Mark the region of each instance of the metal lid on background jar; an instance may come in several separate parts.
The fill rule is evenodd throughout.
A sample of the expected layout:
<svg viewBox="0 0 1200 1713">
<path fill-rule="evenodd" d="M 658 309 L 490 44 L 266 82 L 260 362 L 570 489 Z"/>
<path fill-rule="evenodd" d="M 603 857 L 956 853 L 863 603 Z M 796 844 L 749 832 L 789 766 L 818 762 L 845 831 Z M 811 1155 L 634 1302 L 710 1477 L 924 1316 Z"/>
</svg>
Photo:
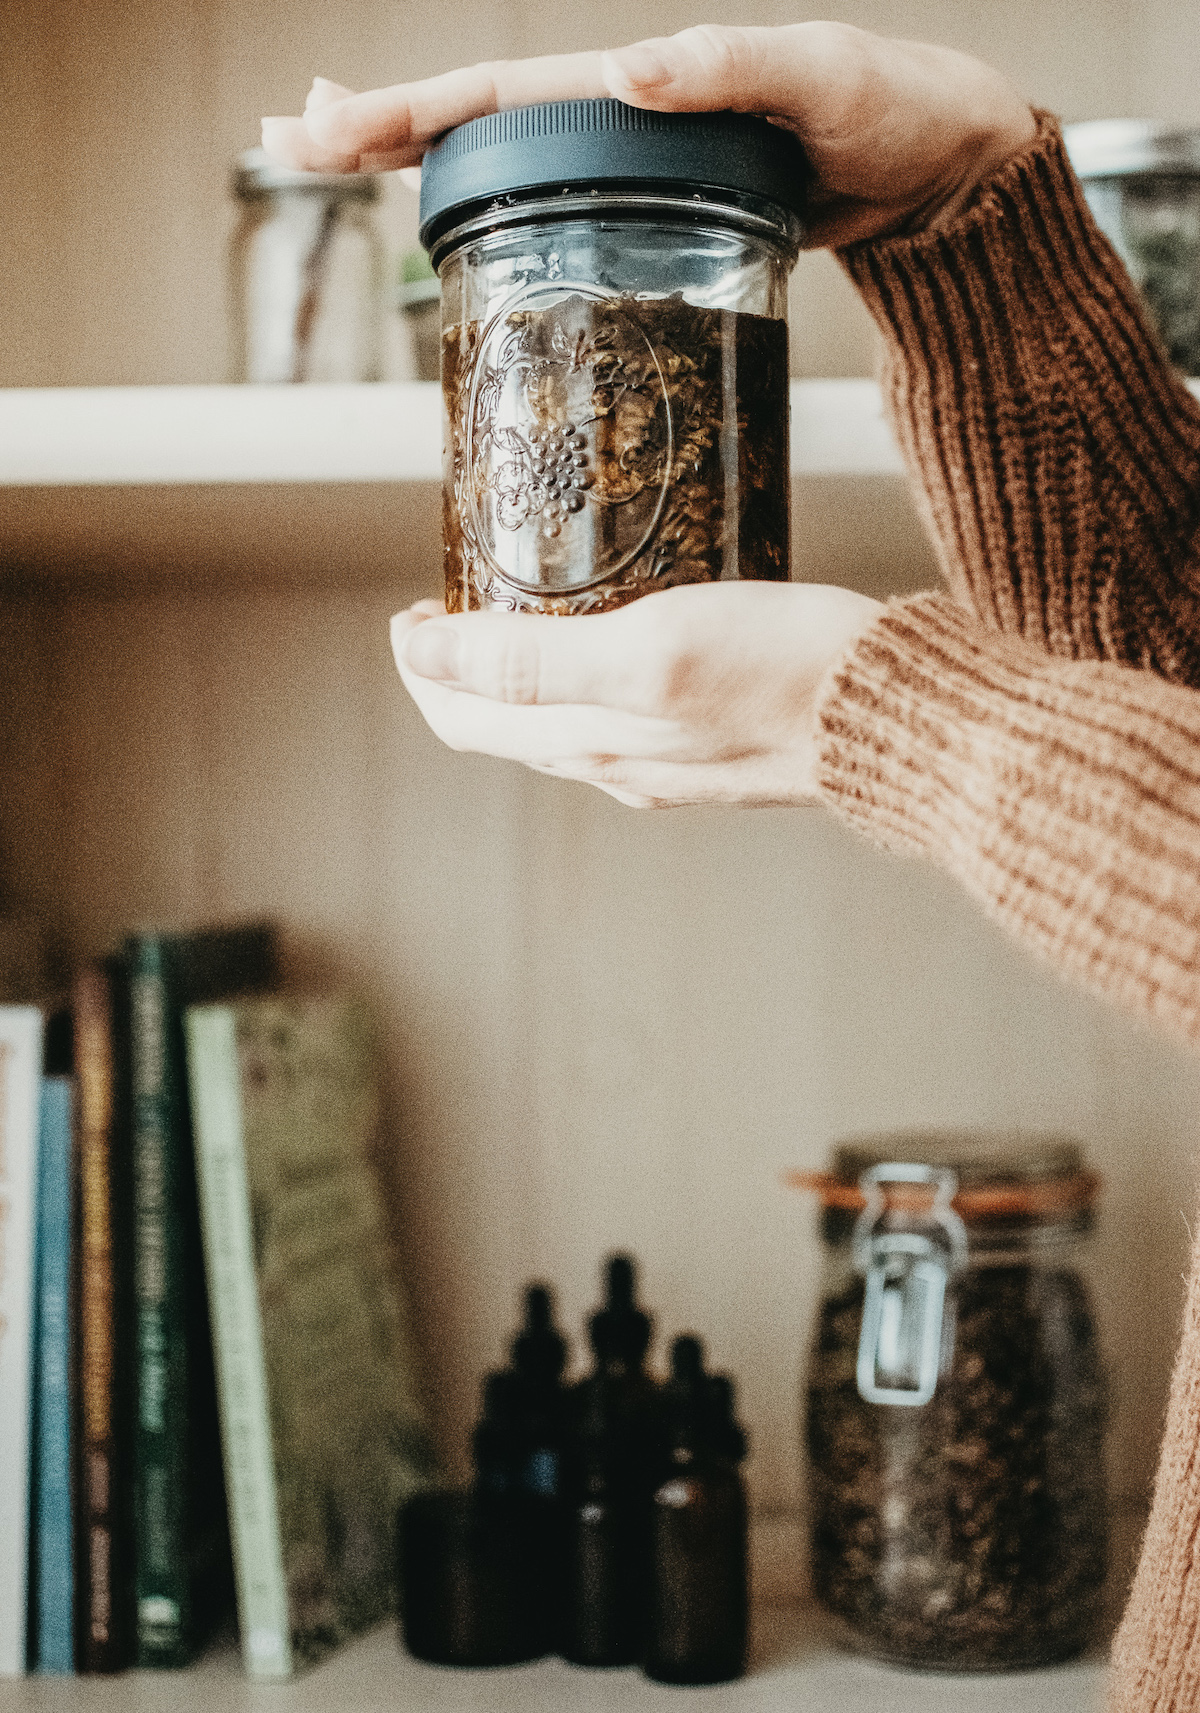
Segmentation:
<svg viewBox="0 0 1200 1713">
<path fill-rule="evenodd" d="M 1088 1224 L 1102 1185 L 1099 1175 L 1086 1167 L 1083 1149 L 1076 1140 L 1056 1133 L 1026 1131 L 922 1128 L 849 1138 L 833 1146 L 828 1172 L 787 1172 L 785 1182 L 817 1194 L 826 1213 L 827 1236 L 846 1230 L 867 1204 L 858 1183 L 864 1172 L 889 1161 L 952 1171 L 958 1183 L 952 1206 L 968 1226 L 992 1223 L 1074 1223 L 1082 1228 Z M 890 1183 L 886 1190 L 887 1205 L 899 1211 L 919 1211 L 929 1203 L 931 1192 L 922 1184 Z"/>
<path fill-rule="evenodd" d="M 1149 174 L 1200 176 L 1200 129 L 1142 120 L 1093 120 L 1066 126 L 1062 135 L 1074 170 L 1081 179 L 1120 177 Z"/>
<path fill-rule="evenodd" d="M 380 194 L 380 181 L 376 174 L 327 174 L 294 170 L 280 165 L 261 148 L 252 148 L 238 156 L 231 177 L 231 185 L 234 195 L 243 200 L 252 200 L 284 190 L 367 201 L 376 201 Z"/>
<path fill-rule="evenodd" d="M 455 128 L 425 155 L 422 172 L 420 237 L 428 249 L 468 209 L 512 194 L 540 190 L 552 194 L 568 189 L 636 188 L 638 184 L 677 188 L 683 193 L 707 192 L 761 197 L 800 218 L 805 212 L 809 168 L 797 137 L 761 118 L 731 113 L 658 113 L 635 108 L 610 97 L 536 104 L 485 116 Z"/>
</svg>

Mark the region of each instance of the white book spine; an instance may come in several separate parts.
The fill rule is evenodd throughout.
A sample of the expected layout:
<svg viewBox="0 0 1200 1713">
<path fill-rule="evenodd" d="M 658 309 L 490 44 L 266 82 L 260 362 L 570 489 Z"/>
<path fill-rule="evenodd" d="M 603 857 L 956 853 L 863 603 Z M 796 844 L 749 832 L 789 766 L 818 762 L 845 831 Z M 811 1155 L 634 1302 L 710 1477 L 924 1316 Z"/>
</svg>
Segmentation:
<svg viewBox="0 0 1200 1713">
<path fill-rule="evenodd" d="M 31 1352 L 38 1137 L 42 1047 L 42 1015 L 35 1007 L 0 1007 L 0 1676 L 19 1675 L 25 1671 L 29 1551 L 29 1495 L 32 1383 Z"/>
<path fill-rule="evenodd" d="M 276 1480 L 244 1147 L 238 1056 L 233 1013 L 224 1006 L 189 1010 L 186 1021 L 188 1069 L 203 1242 L 209 1298 L 244 1665 L 249 1677 L 271 1679 L 292 1675 L 291 1629 L 279 1525 Z"/>
</svg>

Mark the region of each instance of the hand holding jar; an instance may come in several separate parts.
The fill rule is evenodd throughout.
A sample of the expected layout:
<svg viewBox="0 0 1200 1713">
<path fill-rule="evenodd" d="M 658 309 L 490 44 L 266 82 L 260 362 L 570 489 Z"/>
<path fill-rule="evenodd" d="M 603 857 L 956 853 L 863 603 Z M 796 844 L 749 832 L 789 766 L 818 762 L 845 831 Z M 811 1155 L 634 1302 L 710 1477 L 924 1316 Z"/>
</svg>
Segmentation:
<svg viewBox="0 0 1200 1713">
<path fill-rule="evenodd" d="M 451 128 L 485 114 L 540 102 L 612 96 L 635 107 L 661 112 L 733 112 L 769 116 L 799 137 L 814 173 L 808 243 L 841 245 L 908 226 L 928 226 L 953 216 L 980 182 L 1034 136 L 1034 119 L 1018 91 L 996 70 L 949 48 L 880 38 L 851 26 L 816 21 L 777 28 L 698 27 L 614 51 L 482 64 L 419 82 L 357 94 L 317 78 L 304 117 L 264 119 L 263 142 L 270 153 L 294 168 L 352 172 L 417 167 L 433 141 Z"/>
<path fill-rule="evenodd" d="M 519 613 L 443 614 L 426 603 L 394 621 L 393 640 L 403 678 L 435 731 L 454 747 L 510 756 L 546 771 L 592 781 L 627 803 L 798 803 L 814 794 L 817 704 L 838 657 L 880 612 L 878 604 L 848 591 L 727 581 L 704 585 L 700 574 L 729 577 L 727 566 L 706 570 L 707 559 L 731 558 L 716 479 L 706 480 L 710 529 L 687 514 L 689 553 L 701 570 L 670 575 L 701 586 L 670 588 L 582 628 Z M 356 95 L 318 79 L 303 118 L 264 121 L 265 146 L 294 166 L 330 172 L 412 167 L 447 130 L 499 110 L 610 97 L 656 113 L 738 113 L 766 116 L 799 139 L 808 164 L 804 242 L 838 244 L 953 218 L 980 180 L 1031 139 L 1035 124 L 1028 107 L 1000 74 L 951 50 L 885 40 L 843 25 L 807 24 L 775 29 L 700 28 L 614 52 L 477 66 L 419 83 Z M 550 496 L 534 517 L 517 520 L 541 577 L 573 524 L 574 492 L 555 496 L 540 478 L 533 430 L 557 435 L 573 462 L 579 426 L 564 401 L 564 422 L 517 426 L 529 494 Z M 486 537 L 489 518 L 473 521 L 488 557 L 521 588 L 514 520 L 497 516 L 491 531 L 514 565 Z M 491 510 L 529 498 L 508 480 L 509 463 L 481 476 Z M 741 540 L 741 576 L 786 576 L 786 511 L 779 569 Z M 455 583 L 451 607 L 489 606 L 495 596 L 467 571 Z M 561 610 L 586 613 L 586 589 L 567 566 Z M 625 551 L 613 505 L 601 512 L 594 488 L 587 508 L 613 527 L 615 563 Z M 552 362 L 555 327 L 521 361 Z M 773 286 L 749 324 L 774 313 Z M 744 406 L 740 379 L 730 416 L 740 424 Z M 461 462 L 470 478 L 477 462 L 469 445 Z"/>
<path fill-rule="evenodd" d="M 816 712 L 831 663 L 882 609 L 880 602 L 833 586 L 737 582 L 674 588 L 586 621 L 491 613 L 446 616 L 437 602 L 424 602 L 392 619 L 392 643 L 401 676 L 431 727 L 449 746 L 517 760 L 545 773 L 587 781 L 632 807 L 662 807 L 692 804 L 799 806 L 813 798 L 816 786 Z"/>
</svg>

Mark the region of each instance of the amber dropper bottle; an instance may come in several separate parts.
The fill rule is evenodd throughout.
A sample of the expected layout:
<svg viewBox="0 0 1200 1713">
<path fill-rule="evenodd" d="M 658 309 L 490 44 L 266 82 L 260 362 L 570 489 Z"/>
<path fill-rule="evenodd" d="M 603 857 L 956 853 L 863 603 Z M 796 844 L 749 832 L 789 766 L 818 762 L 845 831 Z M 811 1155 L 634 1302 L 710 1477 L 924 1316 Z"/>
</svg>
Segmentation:
<svg viewBox="0 0 1200 1713">
<path fill-rule="evenodd" d="M 731 1681 L 745 1672 L 748 1629 L 747 1507 L 739 1467 L 746 1450 L 745 1437 L 735 1418 L 732 1383 L 726 1377 L 705 1374 L 701 1341 L 685 1335 L 672 1344 L 671 1377 L 663 1397 L 664 1459 L 650 1505 L 648 1610 L 643 1666 L 647 1676 L 669 1684 L 706 1684 Z"/>
</svg>

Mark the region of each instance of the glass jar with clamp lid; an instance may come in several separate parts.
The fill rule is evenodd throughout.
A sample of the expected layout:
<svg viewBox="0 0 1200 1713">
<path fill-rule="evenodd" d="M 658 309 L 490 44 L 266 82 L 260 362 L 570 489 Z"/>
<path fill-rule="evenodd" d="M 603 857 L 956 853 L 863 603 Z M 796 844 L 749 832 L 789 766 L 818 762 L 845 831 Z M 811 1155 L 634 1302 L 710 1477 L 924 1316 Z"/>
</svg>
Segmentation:
<svg viewBox="0 0 1200 1713">
<path fill-rule="evenodd" d="M 914 1132 L 852 1140 L 834 1149 L 830 1171 L 792 1179 L 822 1199 L 823 1283 L 805 1395 L 814 1590 L 860 1650 L 906 1665 L 951 1670 L 1023 1669 L 1067 1658 L 1088 1645 L 1098 1621 L 1107 1558 L 1104 1453 L 1106 1386 L 1087 1274 L 1087 1252 L 1100 1180 L 1085 1168 L 1079 1145 L 1060 1137 L 1009 1133 Z"/>
</svg>

